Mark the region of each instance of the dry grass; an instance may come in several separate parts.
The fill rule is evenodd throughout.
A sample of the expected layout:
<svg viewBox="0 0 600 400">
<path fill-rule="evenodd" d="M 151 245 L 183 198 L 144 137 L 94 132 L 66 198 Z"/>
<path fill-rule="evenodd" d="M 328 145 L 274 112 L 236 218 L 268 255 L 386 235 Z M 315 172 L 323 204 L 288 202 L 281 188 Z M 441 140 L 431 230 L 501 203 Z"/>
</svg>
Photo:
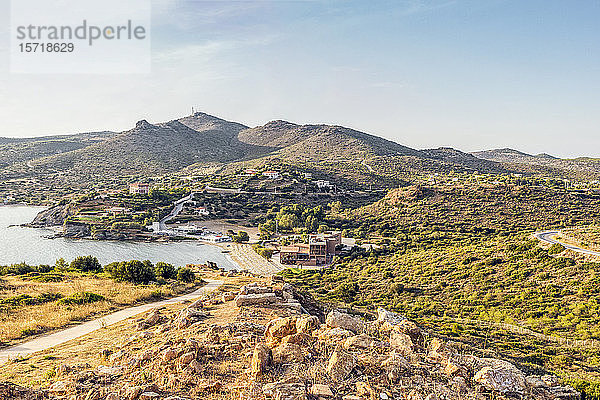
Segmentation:
<svg viewBox="0 0 600 400">
<path fill-rule="evenodd" d="M 136 329 L 136 318 L 131 318 L 110 326 L 100 329 L 82 337 L 62 344 L 20 360 L 15 360 L 0 366 L 0 381 L 7 381 L 29 387 L 42 388 L 46 387 L 59 378 L 52 375 L 52 371 L 61 364 L 74 365 L 85 363 L 89 363 L 92 369 L 107 362 L 99 355 L 103 349 L 110 349 L 116 352 L 130 336 L 140 333 Z M 207 371 L 212 372 L 214 380 L 227 375 L 233 380 L 244 376 L 241 372 L 247 368 L 249 360 L 243 357 L 239 357 L 235 359 L 216 360 L 211 363 Z M 203 325 L 208 326 L 212 324 L 226 325 L 239 319 L 239 309 L 231 302 L 209 307 L 210 316 Z M 242 285 L 262 279 L 240 277 L 224 278 L 207 271 L 202 271 L 202 276 L 215 279 L 222 279 L 226 281 L 223 290 L 237 290 Z M 129 345 L 129 351 L 140 351 L 162 343 L 162 338 L 157 336 L 142 342 Z M 206 393 L 203 398 L 210 399 L 228 400 L 239 399 L 239 391 L 233 391 L 233 393 Z M 161 314 L 172 316 L 189 304 L 173 304 L 161 308 Z M 168 337 L 174 341 L 182 337 L 187 337 L 192 333 L 187 330 L 171 332 Z M 259 313 L 255 317 L 265 324 L 270 318 Z"/>
<path fill-rule="evenodd" d="M 89 304 L 66 306 L 53 302 L 42 304 L 15 307 L 0 311 L 0 343 L 12 344 L 32 335 L 67 326 L 76 321 L 81 321 L 113 311 L 134 304 L 150 301 L 160 297 L 171 297 L 178 294 L 191 291 L 195 286 L 194 284 L 176 284 L 159 286 L 155 285 L 135 285 L 87 275 L 71 275 L 61 282 L 43 283 L 24 279 L 14 276 L 4 277 L 0 289 L 0 299 L 26 294 L 32 296 L 37 296 L 44 293 L 58 293 L 65 296 L 83 292 L 91 292 L 104 296 L 107 300 Z"/>
</svg>

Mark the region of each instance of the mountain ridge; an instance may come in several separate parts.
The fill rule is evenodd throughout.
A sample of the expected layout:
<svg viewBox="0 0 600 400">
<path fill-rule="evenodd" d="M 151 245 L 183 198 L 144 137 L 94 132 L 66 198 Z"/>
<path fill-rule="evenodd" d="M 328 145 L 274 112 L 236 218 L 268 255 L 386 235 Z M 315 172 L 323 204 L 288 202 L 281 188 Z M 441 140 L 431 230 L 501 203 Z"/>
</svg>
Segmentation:
<svg viewBox="0 0 600 400">
<path fill-rule="evenodd" d="M 595 159 L 564 160 L 545 154 L 535 156 L 509 148 L 468 153 L 449 147 L 419 150 L 368 133 L 337 125 L 317 124 L 299 124 L 282 120 L 272 120 L 263 125 L 252 127 L 200 112 L 169 121 L 156 123 L 141 120 L 131 129 L 118 133 L 106 134 L 94 139 L 93 134 L 80 134 L 78 142 L 70 147 L 66 145 L 59 149 L 36 153 L 38 157 L 22 159 L 0 165 L 10 175 L 11 166 L 27 160 L 27 168 L 22 165 L 18 168 L 20 176 L 44 173 L 59 173 L 68 180 L 82 185 L 98 176 L 152 176 L 193 170 L 194 166 L 213 165 L 225 167 L 224 171 L 233 173 L 248 162 L 265 165 L 274 160 L 288 164 L 310 166 L 338 176 L 346 174 L 359 176 L 364 183 L 371 179 L 386 181 L 393 186 L 412 176 L 436 173 L 480 173 L 503 174 L 517 172 L 538 175 L 571 175 L 582 174 L 587 177 L 600 176 L 600 162 Z M 13 144 L 3 145 L 0 138 L 0 157 L 2 148 Z M 93 138 L 86 143 L 85 137 Z M 38 138 L 35 143 L 44 141 Z"/>
</svg>

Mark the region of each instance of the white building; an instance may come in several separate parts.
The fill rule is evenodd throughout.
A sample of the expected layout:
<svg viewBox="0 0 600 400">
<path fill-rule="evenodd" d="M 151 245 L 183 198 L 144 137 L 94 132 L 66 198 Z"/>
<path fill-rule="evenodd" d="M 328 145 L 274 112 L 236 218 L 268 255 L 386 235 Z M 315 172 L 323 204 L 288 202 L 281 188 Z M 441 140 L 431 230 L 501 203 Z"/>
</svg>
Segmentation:
<svg viewBox="0 0 600 400">
<path fill-rule="evenodd" d="M 206 207 L 200 207 L 196 208 L 196 210 L 199 215 L 208 216 L 210 213 L 207 209 Z"/>
<path fill-rule="evenodd" d="M 329 180 L 318 180 L 314 182 L 319 189 L 329 188 L 333 187 L 332 186 Z"/>
<path fill-rule="evenodd" d="M 231 236 L 220 234 L 214 234 L 210 235 L 207 235 L 203 237 L 203 239 L 208 241 L 214 243 L 228 242 L 232 240 Z"/>
<path fill-rule="evenodd" d="M 276 179 L 280 178 L 280 173 L 277 171 L 266 171 L 262 173 L 262 175 L 271 179 Z"/>
</svg>

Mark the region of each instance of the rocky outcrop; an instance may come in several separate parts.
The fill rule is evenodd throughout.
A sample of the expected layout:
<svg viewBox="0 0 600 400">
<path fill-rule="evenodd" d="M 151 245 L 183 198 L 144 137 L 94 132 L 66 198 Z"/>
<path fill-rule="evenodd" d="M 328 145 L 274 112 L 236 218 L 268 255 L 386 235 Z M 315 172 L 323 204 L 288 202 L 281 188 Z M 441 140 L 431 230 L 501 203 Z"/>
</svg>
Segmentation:
<svg viewBox="0 0 600 400">
<path fill-rule="evenodd" d="M 265 372 L 272 362 L 272 353 L 270 348 L 261 343 L 260 343 L 255 346 L 253 353 L 250 369 L 250 371 L 253 376 L 257 376 Z"/>
<path fill-rule="evenodd" d="M 44 400 L 49 399 L 48 394 L 44 392 L 31 389 L 8 383 L 0 383 L 0 399 L 23 400 Z"/>
<path fill-rule="evenodd" d="M 347 351 L 338 346 L 329 359 L 327 364 L 326 371 L 332 380 L 336 381 L 340 381 L 346 378 L 351 372 L 356 364 L 356 357 L 351 353 Z"/>
<path fill-rule="evenodd" d="M 276 295 L 273 293 L 257 293 L 255 294 L 244 294 L 246 295 L 240 294 L 235 299 L 237 307 L 276 303 L 277 301 Z"/>
<path fill-rule="evenodd" d="M 356 334 L 361 333 L 365 330 L 365 326 L 364 322 L 360 319 L 356 317 L 351 316 L 348 314 L 340 312 L 334 310 L 330 312 L 327 316 L 326 321 L 326 325 L 331 328 L 339 328 L 347 330 L 352 332 Z"/>
<path fill-rule="evenodd" d="M 379 309 L 377 321 L 371 321 L 337 310 L 329 313 L 324 324 L 315 316 L 281 305 L 299 301 L 291 289 L 276 286 L 246 285 L 233 302 L 223 305 L 224 296 L 220 294 L 198 300 L 184 308 L 170 313 L 153 311 L 136 321 L 139 330 L 117 350 L 101 352 L 106 364 L 93 368 L 86 366 L 66 366 L 56 369 L 57 379 L 49 386 L 49 393 L 58 398 L 81 400 L 193 400 L 197 399 L 284 400 L 458 400 L 579 400 L 581 395 L 572 388 L 561 384 L 557 377 L 528 375 L 511 363 L 500 359 L 479 357 L 421 330 L 418 325 L 395 313 Z M 238 311 L 238 316 L 226 324 L 216 324 L 211 321 L 213 307 L 225 307 L 227 313 Z M 277 301 L 236 306 L 239 296 L 258 296 L 274 295 Z M 270 316 L 257 323 L 259 315 Z"/>
<path fill-rule="evenodd" d="M 76 207 L 72 204 L 68 204 L 64 205 L 60 205 L 54 206 L 40 212 L 28 226 L 39 228 L 47 227 L 62 226 L 67 219 L 69 217 L 76 214 Z"/>
<path fill-rule="evenodd" d="M 237 307 L 264 305 L 271 305 L 274 307 L 286 309 L 292 312 L 299 313 L 307 313 L 300 302 L 296 299 L 294 294 L 295 292 L 290 285 L 286 284 L 283 285 L 282 289 L 276 290 L 270 286 L 259 286 L 258 283 L 253 283 L 241 287 L 239 292 L 235 299 Z"/>
<path fill-rule="evenodd" d="M 73 238 L 86 238 L 91 236 L 91 230 L 89 225 L 83 223 L 67 222 L 64 224 L 63 233 L 64 237 Z"/>
</svg>

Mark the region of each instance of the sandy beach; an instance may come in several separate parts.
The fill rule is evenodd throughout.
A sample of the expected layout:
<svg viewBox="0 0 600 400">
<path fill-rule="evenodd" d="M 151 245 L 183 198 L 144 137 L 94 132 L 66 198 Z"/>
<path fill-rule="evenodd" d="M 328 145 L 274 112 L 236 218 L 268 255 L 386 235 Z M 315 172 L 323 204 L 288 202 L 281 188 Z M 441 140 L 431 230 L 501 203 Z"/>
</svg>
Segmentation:
<svg viewBox="0 0 600 400">
<path fill-rule="evenodd" d="M 239 265 L 240 269 L 249 271 L 256 274 L 265 275 L 272 275 L 277 273 L 286 268 L 278 262 L 274 260 L 267 260 L 255 252 L 251 244 L 228 242 L 227 243 L 215 244 L 230 253 L 228 253 L 233 262 Z"/>
</svg>

